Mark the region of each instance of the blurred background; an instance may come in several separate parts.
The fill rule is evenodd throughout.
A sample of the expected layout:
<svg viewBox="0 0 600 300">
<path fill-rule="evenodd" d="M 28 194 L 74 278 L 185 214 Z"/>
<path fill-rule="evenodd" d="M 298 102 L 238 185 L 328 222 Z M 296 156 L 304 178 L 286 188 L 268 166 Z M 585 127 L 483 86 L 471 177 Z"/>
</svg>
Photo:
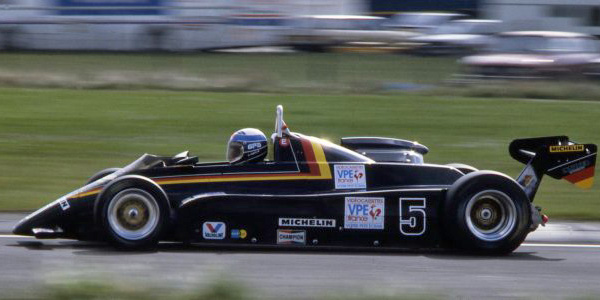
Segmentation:
<svg viewBox="0 0 600 300">
<path fill-rule="evenodd" d="M 377 0 L 262 0 L 258 1 L 144 0 L 2 0 L 0 4 L 0 48 L 3 53 L 66 53 L 70 55 L 5 55 L 3 60 L 0 81 L 24 85 L 93 87 L 104 86 L 136 86 L 181 89 L 228 89 L 262 91 L 294 88 L 365 91 L 430 89 L 439 85 L 482 84 L 483 79 L 500 80 L 509 79 L 587 81 L 600 76 L 600 58 L 596 35 L 600 34 L 600 0 L 580 0 L 564 5 L 552 0 L 529 0 L 516 2 L 509 0 L 413 0 L 399 1 Z M 200 53 L 230 54 L 207 56 Z M 148 55 L 124 56 L 133 53 Z"/>
</svg>

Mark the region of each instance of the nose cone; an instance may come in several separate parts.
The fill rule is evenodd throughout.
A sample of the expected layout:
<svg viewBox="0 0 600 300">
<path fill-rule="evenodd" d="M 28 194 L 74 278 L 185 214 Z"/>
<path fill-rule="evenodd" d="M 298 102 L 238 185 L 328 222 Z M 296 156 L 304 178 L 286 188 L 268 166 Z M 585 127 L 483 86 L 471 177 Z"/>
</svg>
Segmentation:
<svg viewBox="0 0 600 300">
<path fill-rule="evenodd" d="M 13 229 L 12 233 L 16 235 L 30 236 L 34 235 L 33 234 L 31 223 L 27 218 L 25 218 L 20 221 Z"/>
<path fill-rule="evenodd" d="M 18 223 L 13 229 L 13 234 L 17 235 L 34 236 L 33 229 L 43 227 L 51 227 L 55 224 L 57 219 L 60 215 L 61 211 L 60 204 L 57 202 L 61 199 L 53 202 L 27 216 Z"/>
</svg>

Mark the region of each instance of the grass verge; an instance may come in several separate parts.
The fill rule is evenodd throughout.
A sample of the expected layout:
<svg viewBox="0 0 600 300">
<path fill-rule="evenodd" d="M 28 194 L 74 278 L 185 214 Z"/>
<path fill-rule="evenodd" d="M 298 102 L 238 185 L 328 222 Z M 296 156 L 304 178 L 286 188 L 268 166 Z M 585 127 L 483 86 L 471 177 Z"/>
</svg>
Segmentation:
<svg viewBox="0 0 600 300">
<path fill-rule="evenodd" d="M 440 297 L 429 293 L 417 292 L 395 291 L 381 288 L 370 292 L 365 292 L 358 289 L 352 293 L 346 292 L 327 293 L 322 295 L 310 295 L 310 291 L 306 291 L 310 296 L 299 297 L 292 294 L 280 295 L 269 295 L 256 288 L 250 288 L 236 281 L 228 279 L 220 279 L 204 284 L 199 284 L 200 288 L 195 289 L 160 287 L 135 284 L 127 281 L 115 282 L 108 280 L 80 281 L 69 281 L 45 285 L 28 292 L 28 299 L 67 300 L 92 299 L 131 300 L 142 299 L 146 300 L 163 299 L 186 300 L 242 300 L 265 299 L 311 299 L 334 300 L 342 299 L 353 300 L 393 300 L 441 299 Z M 0 299 L 8 299 L 19 298 L 23 294 L 13 291 L 4 295 L 0 295 Z"/>
<path fill-rule="evenodd" d="M 52 53 L 28 52 L 22 53 L 0 53 L 0 86 L 9 87 L 63 88 L 74 89 L 106 89 L 139 90 L 149 89 L 187 91 L 248 92 L 272 93 L 371 94 L 406 93 L 419 95 L 512 98 L 595 100 L 600 99 L 600 88 L 597 83 L 583 80 L 551 82 L 535 81 L 480 81 L 467 84 L 451 84 L 454 80 L 452 74 L 459 72 L 455 57 L 425 57 L 391 54 L 322 53 L 269 53 L 245 54 L 223 53 L 168 54 L 94 53 Z"/>
<path fill-rule="evenodd" d="M 455 58 L 423 58 L 386 54 L 382 55 L 286 53 L 276 54 L 134 54 L 113 53 L 103 54 L 17 53 L 0 53 L 0 85 L 8 86 L 102 89 L 146 89 L 150 88 L 178 90 L 231 91 L 267 92 L 296 91 L 315 91 L 331 93 L 342 92 L 368 92 L 380 90 L 389 82 L 435 83 L 440 82 L 455 71 Z"/>
</svg>

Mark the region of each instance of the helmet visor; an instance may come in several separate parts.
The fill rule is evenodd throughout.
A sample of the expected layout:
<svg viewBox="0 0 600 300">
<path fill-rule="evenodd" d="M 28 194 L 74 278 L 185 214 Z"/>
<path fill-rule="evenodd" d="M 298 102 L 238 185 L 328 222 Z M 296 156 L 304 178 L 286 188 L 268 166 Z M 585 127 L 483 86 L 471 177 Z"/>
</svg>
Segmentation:
<svg viewBox="0 0 600 300">
<path fill-rule="evenodd" d="M 228 147 L 227 156 L 227 160 L 231 163 L 233 163 L 239 161 L 242 157 L 244 152 L 242 143 L 233 141 L 234 142 L 229 142 Z"/>
</svg>

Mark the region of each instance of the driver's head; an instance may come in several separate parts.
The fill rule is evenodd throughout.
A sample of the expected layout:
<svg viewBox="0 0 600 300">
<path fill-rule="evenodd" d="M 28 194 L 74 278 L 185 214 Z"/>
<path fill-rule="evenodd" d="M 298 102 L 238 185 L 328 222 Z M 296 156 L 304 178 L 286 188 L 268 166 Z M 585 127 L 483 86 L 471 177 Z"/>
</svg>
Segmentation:
<svg viewBox="0 0 600 300">
<path fill-rule="evenodd" d="M 250 162 L 257 162 L 261 161 L 266 157 L 268 149 L 266 136 L 260 130 L 252 128 L 247 128 L 236 131 L 230 138 L 227 148 L 227 160 L 233 164 L 238 164 Z"/>
</svg>

